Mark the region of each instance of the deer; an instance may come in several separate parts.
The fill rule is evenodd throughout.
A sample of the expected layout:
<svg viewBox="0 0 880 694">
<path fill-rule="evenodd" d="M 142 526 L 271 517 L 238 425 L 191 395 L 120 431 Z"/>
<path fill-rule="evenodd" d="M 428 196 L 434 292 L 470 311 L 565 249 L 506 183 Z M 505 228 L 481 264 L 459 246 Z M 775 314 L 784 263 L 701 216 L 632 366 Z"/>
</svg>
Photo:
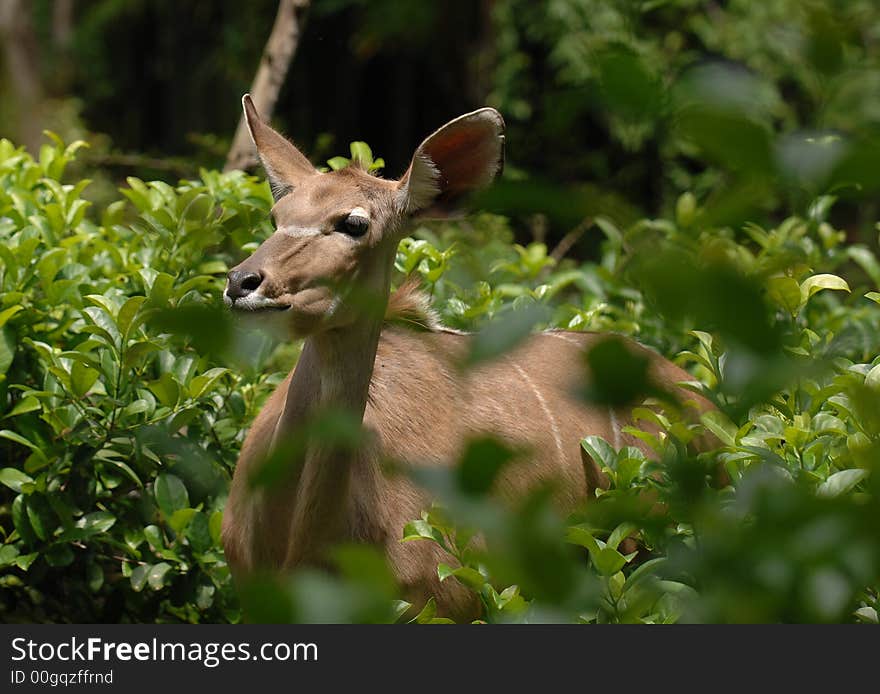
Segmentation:
<svg viewBox="0 0 880 694">
<path fill-rule="evenodd" d="M 563 509 L 575 508 L 609 485 L 605 474 L 579 444 L 586 434 L 599 435 L 619 449 L 626 444 L 648 450 L 642 441 L 624 430 L 633 421 L 627 409 L 592 405 L 577 397 L 573 388 L 584 373 L 584 353 L 605 336 L 599 333 L 553 330 L 535 333 L 498 359 L 462 371 L 459 365 L 471 345 L 472 335 L 442 326 L 413 282 L 390 292 L 397 245 L 406 233 L 408 220 L 422 211 L 455 204 L 463 196 L 490 185 L 503 167 L 505 122 L 498 111 L 486 107 L 454 118 L 426 138 L 416 149 L 403 176 L 389 181 L 356 165 L 321 173 L 294 144 L 261 120 L 248 94 L 242 98 L 245 120 L 272 191 L 275 231 L 247 258 L 228 272 L 223 301 L 233 312 L 277 327 L 304 343 L 295 367 L 265 402 L 243 442 L 223 516 L 222 543 L 235 584 L 260 571 L 285 573 L 304 566 L 327 566 L 327 550 L 341 542 L 369 543 L 382 551 L 404 595 L 417 606 L 434 596 L 438 613 L 455 619 L 472 618 L 479 609 L 477 596 L 455 581 L 439 581 L 437 564 L 451 559 L 433 542 L 402 542 L 404 526 L 431 505 L 430 496 L 407 475 L 386 475 L 381 462 L 391 459 L 415 466 L 452 466 L 471 437 L 489 435 L 530 453 L 527 460 L 501 470 L 492 492 L 512 504 L 542 483 L 554 482 L 555 502 Z M 248 485 L 249 476 L 320 408 L 337 408 L 353 415 L 371 435 L 353 451 L 309 443 L 284 480 L 267 488 Z M 629 340 L 626 347 L 650 360 L 650 377 L 700 410 L 710 409 L 708 401 L 680 385 L 693 377 L 651 349 Z"/>
</svg>

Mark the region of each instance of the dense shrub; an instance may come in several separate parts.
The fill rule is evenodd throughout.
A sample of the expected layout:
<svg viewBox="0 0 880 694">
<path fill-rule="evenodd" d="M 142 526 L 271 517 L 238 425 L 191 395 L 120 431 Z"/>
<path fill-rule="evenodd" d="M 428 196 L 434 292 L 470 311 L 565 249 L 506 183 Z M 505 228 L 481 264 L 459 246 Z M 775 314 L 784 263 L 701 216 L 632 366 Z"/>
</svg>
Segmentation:
<svg viewBox="0 0 880 694">
<path fill-rule="evenodd" d="M 266 228 L 270 196 L 264 185 L 244 176 L 204 172 L 202 180 L 171 186 L 130 179 L 124 197 L 93 216 L 81 194 L 89 181 L 64 186 L 59 180 L 78 146 L 44 145 L 38 163 L 6 141 L 0 144 L 0 225 L 2 229 L 2 374 L 4 485 L 2 563 L 4 567 L 2 609 L 7 619 L 78 621 L 224 620 L 237 618 L 227 570 L 218 542 L 222 503 L 246 423 L 255 413 L 272 377 L 256 367 L 260 343 L 246 340 L 240 344 L 241 360 L 229 356 L 230 327 L 213 307 L 231 256 Z"/>
<path fill-rule="evenodd" d="M 501 351 L 526 330 L 549 326 L 630 334 L 691 368 L 697 388 L 720 406 L 697 425 L 652 401 L 637 411 L 638 420 L 656 422 L 662 435 L 633 430 L 657 452 L 657 460 L 587 435 L 582 444 L 608 473 L 613 485 L 572 518 L 558 519 L 541 489 L 516 510 L 502 508 L 467 483 L 469 466 L 502 467 L 508 453 L 497 441 L 473 441 L 457 469 L 418 480 L 438 493 L 438 505 L 407 526 L 405 541 L 439 542 L 449 548 L 459 565 L 437 567 L 443 580 L 459 580 L 482 596 L 485 620 L 644 621 L 876 621 L 880 549 L 875 464 L 880 427 L 879 300 L 880 266 L 869 248 L 850 244 L 825 221 L 834 198 L 817 198 L 807 218 L 788 218 L 774 229 L 718 227 L 688 193 L 679 199 L 674 220 L 644 220 L 620 229 L 609 219 L 596 219 L 589 231 L 604 238 L 596 262 L 557 261 L 542 244 L 514 245 L 507 218 L 495 214 L 419 225 L 399 249 L 398 271 L 419 274 L 447 324 L 477 331 L 488 355 Z M 295 361 L 296 346 L 277 345 L 230 323 L 218 300 L 227 268 L 270 232 L 268 186 L 249 176 L 206 171 L 176 187 L 130 178 L 120 200 L 94 211 L 82 197 L 89 182 L 61 183 L 78 145 L 45 144 L 38 161 L 0 140 L 0 415 L 0 503 L 0 610 L 5 621 L 235 621 L 241 614 L 217 538 L 227 486 L 244 432 L 267 395 Z M 342 547 L 337 576 L 302 572 L 290 582 L 247 586 L 241 600 L 256 620 L 393 620 L 394 590 L 380 561 L 368 551 Z M 602 400 L 627 378 L 634 393 L 644 389 L 611 345 L 600 361 L 607 386 L 584 396 Z M 687 444 L 707 428 L 718 437 L 721 449 L 696 455 Z M 716 462 L 722 464 L 732 483 L 719 489 L 713 482 Z M 477 528 L 486 535 L 489 550 L 479 552 L 469 541 Z M 642 551 L 623 554 L 622 541 L 636 537 Z M 417 621 L 437 621 L 430 602 Z"/>
</svg>

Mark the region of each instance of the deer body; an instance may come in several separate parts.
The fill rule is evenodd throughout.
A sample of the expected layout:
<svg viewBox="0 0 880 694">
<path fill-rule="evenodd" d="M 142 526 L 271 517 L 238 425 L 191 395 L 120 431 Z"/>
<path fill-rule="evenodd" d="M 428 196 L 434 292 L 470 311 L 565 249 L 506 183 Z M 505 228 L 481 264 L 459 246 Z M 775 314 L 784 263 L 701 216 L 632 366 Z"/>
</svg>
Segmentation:
<svg viewBox="0 0 880 694">
<path fill-rule="evenodd" d="M 403 526 L 430 505 L 430 498 L 405 475 L 387 475 L 382 466 L 387 459 L 421 467 L 453 464 L 470 436 L 490 434 L 532 454 L 503 470 L 493 490 L 513 502 L 539 483 L 554 482 L 559 506 L 569 510 L 606 482 L 597 464 L 581 454 L 580 441 L 587 433 L 601 436 L 616 446 L 644 444 L 620 431 L 629 421 L 625 412 L 585 405 L 576 395 L 583 369 L 583 351 L 599 338 L 597 334 L 554 331 L 536 334 L 499 359 L 464 372 L 458 367 L 469 348 L 470 336 L 434 326 L 418 331 L 383 322 L 401 219 L 447 195 L 483 185 L 495 175 L 500 160 L 503 123 L 495 111 L 484 109 L 455 120 L 425 140 L 402 181 L 385 181 L 355 169 L 319 175 L 296 149 L 259 120 L 245 96 L 245 115 L 278 201 L 273 211 L 279 230 L 230 274 L 225 297 L 233 309 L 265 315 L 307 338 L 296 368 L 268 399 L 243 444 L 224 515 L 223 538 L 226 555 L 236 580 L 259 570 L 283 571 L 326 562 L 325 550 L 339 541 L 367 542 L 382 547 L 399 582 L 415 603 L 435 595 L 440 612 L 456 617 L 472 617 L 477 607 L 472 594 L 454 581 L 438 582 L 437 563 L 450 561 L 433 542 L 401 542 Z M 361 419 L 369 438 L 353 452 L 312 444 L 281 485 L 251 488 L 247 480 L 269 453 L 321 408 L 340 408 Z M 648 356 L 655 381 L 668 384 L 690 379 L 687 373 L 634 342 L 630 347 Z M 405 308 L 419 299 L 406 288 L 391 300 Z M 374 299 L 369 309 L 355 301 L 357 295 Z"/>
</svg>

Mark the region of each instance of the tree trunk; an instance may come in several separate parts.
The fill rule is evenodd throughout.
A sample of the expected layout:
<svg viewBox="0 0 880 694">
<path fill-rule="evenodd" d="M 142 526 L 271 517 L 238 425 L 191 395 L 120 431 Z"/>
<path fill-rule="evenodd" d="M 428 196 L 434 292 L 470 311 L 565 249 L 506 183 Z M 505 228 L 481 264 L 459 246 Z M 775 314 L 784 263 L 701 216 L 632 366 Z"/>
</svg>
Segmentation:
<svg viewBox="0 0 880 694">
<path fill-rule="evenodd" d="M 309 0 L 280 0 L 277 16 L 250 90 L 251 97 L 263 120 L 268 122 L 272 116 L 279 94 L 300 39 L 302 18 L 309 4 Z M 223 170 L 244 169 L 256 165 L 257 161 L 252 142 L 243 116 L 239 123 Z"/>
<path fill-rule="evenodd" d="M 52 39 L 56 48 L 62 51 L 67 50 L 70 46 L 73 33 L 73 0 L 55 0 L 53 4 L 52 13 Z"/>
<path fill-rule="evenodd" d="M 63 98 L 70 93 L 70 89 L 75 73 L 75 64 L 71 57 L 74 21 L 74 11 L 73 0 L 54 0 L 52 7 L 51 26 L 51 61 L 50 65 L 51 75 L 45 87 L 49 95 Z"/>
<path fill-rule="evenodd" d="M 14 109 L 18 119 L 18 125 L 15 135 L 21 144 L 34 153 L 38 150 L 42 136 L 42 114 L 43 90 L 40 72 L 39 47 L 30 16 L 32 9 L 30 3 L 23 0 L 1 0 L 0 5 L 0 35 L 2 39 L 8 83 L 11 87 Z"/>
</svg>

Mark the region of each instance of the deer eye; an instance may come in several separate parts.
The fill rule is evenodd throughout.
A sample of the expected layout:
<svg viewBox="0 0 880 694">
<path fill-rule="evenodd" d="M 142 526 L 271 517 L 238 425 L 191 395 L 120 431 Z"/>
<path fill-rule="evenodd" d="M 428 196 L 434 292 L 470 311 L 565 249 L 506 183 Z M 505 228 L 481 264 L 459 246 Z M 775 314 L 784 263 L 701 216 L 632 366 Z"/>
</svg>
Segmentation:
<svg viewBox="0 0 880 694">
<path fill-rule="evenodd" d="M 363 236 L 369 230 L 369 221 L 366 217 L 352 214 L 337 223 L 337 230 L 350 236 L 355 238 Z"/>
</svg>

